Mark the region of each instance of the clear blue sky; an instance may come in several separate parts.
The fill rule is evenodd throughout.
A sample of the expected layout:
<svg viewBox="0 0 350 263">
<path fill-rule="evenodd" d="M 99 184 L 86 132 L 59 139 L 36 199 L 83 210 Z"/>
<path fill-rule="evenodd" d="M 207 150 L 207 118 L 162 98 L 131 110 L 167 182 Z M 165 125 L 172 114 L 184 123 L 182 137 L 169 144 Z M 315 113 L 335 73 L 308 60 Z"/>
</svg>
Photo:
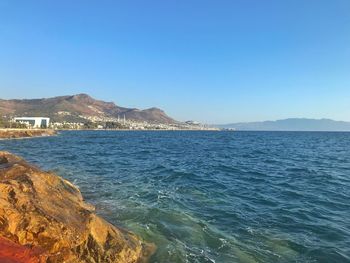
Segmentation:
<svg viewBox="0 0 350 263">
<path fill-rule="evenodd" d="M 290 117 L 330 118 L 350 121 L 350 0 L 344 0 L 137 0 L 85 1 L 71 0 L 48 1 L 30 0 L 0 0 L 0 98 L 36 98 L 79 93 L 87 93 L 96 98 L 114 102 L 122 106 L 145 108 L 155 106 L 162 108 L 170 115 L 180 120 L 193 119 L 208 123 L 225 123 L 243 121 L 271 120 Z"/>
</svg>

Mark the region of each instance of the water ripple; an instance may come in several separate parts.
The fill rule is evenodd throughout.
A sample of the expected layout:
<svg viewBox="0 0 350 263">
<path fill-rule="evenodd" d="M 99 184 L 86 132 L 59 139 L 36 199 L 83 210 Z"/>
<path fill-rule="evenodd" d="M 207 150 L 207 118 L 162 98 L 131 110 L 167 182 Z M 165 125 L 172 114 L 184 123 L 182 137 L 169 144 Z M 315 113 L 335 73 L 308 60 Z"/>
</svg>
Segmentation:
<svg viewBox="0 0 350 263">
<path fill-rule="evenodd" d="M 63 132 L 57 137 L 38 138 L 34 140 L 0 140 L 0 149 L 14 152 L 45 169 L 52 170 L 78 185 L 87 201 L 95 204 L 99 213 L 113 223 L 121 225 L 135 232 L 147 241 L 154 242 L 158 247 L 157 253 L 152 257 L 152 262 L 214 262 L 218 263 L 297 262 L 330 262 L 334 263 L 350 262 L 350 133 L 267 132 L 103 132 L 86 131 L 82 132 Z"/>
</svg>

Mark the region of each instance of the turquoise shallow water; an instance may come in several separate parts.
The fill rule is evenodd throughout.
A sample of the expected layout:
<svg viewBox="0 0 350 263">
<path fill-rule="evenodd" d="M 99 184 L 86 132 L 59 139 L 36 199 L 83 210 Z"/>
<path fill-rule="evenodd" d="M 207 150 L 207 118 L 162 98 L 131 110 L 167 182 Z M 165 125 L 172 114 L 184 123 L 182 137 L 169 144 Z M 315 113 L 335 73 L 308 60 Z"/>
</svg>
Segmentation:
<svg viewBox="0 0 350 263">
<path fill-rule="evenodd" d="M 96 205 L 98 213 L 113 223 L 125 227 L 159 247 L 151 262 L 215 262 L 219 263 L 288 262 L 350 262 L 350 133 L 264 132 L 143 132 L 87 131 L 83 132 L 63 132 L 56 137 L 0 141 L 0 150 L 7 150 L 20 155 L 43 168 L 54 171 L 78 185 L 87 201 Z"/>
</svg>

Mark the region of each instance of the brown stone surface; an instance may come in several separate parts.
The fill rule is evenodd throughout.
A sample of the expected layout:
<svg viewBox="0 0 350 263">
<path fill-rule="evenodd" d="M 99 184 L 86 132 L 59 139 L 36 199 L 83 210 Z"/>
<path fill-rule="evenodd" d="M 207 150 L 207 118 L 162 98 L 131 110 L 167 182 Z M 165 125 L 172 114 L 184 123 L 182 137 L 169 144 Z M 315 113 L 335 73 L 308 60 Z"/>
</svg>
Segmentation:
<svg viewBox="0 0 350 263">
<path fill-rule="evenodd" d="M 55 134 L 57 133 L 53 130 L 47 129 L 0 129 L 0 137 L 1 139 L 20 138 L 35 137 L 46 136 L 50 136 Z"/>
<path fill-rule="evenodd" d="M 42 262 L 55 263 L 82 263 L 137 262 L 146 262 L 147 257 L 151 254 L 154 248 L 141 242 L 136 236 L 122 229 L 117 228 L 108 223 L 94 213 L 94 207 L 84 202 L 81 193 L 74 185 L 52 173 L 42 171 L 36 167 L 30 165 L 20 158 L 7 152 L 0 152 L 0 237 L 19 246 L 20 252 L 27 251 L 27 256 L 32 256 L 32 261 L 23 261 L 19 258 L 15 259 L 8 258 L 9 262 L 38 262 L 39 256 L 47 258 Z"/>
</svg>

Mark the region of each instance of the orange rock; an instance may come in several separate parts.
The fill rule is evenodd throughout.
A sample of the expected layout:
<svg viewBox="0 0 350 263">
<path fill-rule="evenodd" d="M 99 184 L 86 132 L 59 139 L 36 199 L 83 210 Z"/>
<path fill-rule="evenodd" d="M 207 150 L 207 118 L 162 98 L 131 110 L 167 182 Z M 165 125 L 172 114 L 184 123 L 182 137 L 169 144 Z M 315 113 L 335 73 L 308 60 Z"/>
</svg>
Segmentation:
<svg viewBox="0 0 350 263">
<path fill-rule="evenodd" d="M 44 252 L 36 248 L 33 248 L 19 245 L 4 238 L 0 238 L 0 262 L 3 263 L 41 263 L 46 262 L 47 256 Z"/>
<path fill-rule="evenodd" d="M 7 152 L 0 152 L 0 236 L 22 246 L 30 246 L 46 254 L 49 263 L 99 263 L 125 262 L 130 263 L 145 262 L 148 256 L 153 253 L 154 248 L 140 241 L 135 235 L 124 230 L 113 226 L 95 214 L 93 206 L 85 203 L 79 189 L 69 182 L 52 173 L 44 172 L 34 166 L 30 165 L 20 158 Z"/>
</svg>

